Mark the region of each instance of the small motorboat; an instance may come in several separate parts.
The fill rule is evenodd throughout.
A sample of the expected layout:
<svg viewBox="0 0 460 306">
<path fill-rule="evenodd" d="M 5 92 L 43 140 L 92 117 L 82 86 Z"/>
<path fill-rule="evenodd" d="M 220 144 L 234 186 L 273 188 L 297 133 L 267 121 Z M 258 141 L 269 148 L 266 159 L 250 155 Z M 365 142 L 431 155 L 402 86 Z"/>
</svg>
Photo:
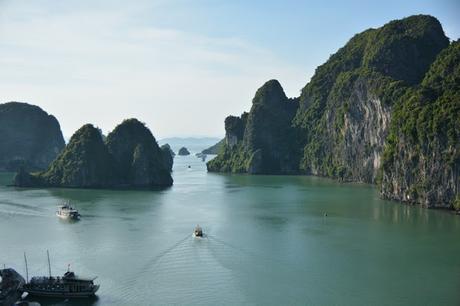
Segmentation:
<svg viewBox="0 0 460 306">
<path fill-rule="evenodd" d="M 198 225 L 197 225 L 194 230 L 193 235 L 194 237 L 198 237 L 202 238 L 203 237 L 203 233 L 202 228 Z"/>
<path fill-rule="evenodd" d="M 56 215 L 60 218 L 68 220 L 79 220 L 81 215 L 79 213 L 75 208 L 71 206 L 69 202 L 66 203 L 58 207 L 58 209 L 56 213 Z"/>
</svg>

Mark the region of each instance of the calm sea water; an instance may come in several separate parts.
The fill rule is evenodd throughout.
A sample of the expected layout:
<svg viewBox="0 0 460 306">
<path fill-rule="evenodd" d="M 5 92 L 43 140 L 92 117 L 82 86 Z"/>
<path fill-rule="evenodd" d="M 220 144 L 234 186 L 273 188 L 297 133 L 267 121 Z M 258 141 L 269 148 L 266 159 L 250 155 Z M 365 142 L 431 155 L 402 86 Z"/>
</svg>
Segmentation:
<svg viewBox="0 0 460 306">
<path fill-rule="evenodd" d="M 46 249 L 50 250 L 52 274 L 63 274 L 69 264 L 79 275 L 98 276 L 97 281 L 101 286 L 97 298 L 88 301 L 38 300 L 42 305 L 107 305 L 196 304 L 206 305 L 227 304 L 274 305 L 460 305 L 460 217 L 446 212 L 427 210 L 380 200 L 376 189 L 372 186 L 343 184 L 315 177 L 223 175 L 206 173 L 205 164 L 195 157 L 175 157 L 173 188 L 161 191 L 125 191 L 58 189 L 18 189 L 0 186 L 0 263 L 14 268 L 24 274 L 23 252 L 27 252 L 30 275 L 47 275 Z M 71 200 L 83 215 L 82 220 L 75 223 L 62 222 L 55 215 L 56 206 L 65 200 Z M 192 230 L 199 223 L 208 235 L 205 239 L 193 239 Z M 7 185 L 12 174 L 0 174 L 0 185 Z"/>
</svg>

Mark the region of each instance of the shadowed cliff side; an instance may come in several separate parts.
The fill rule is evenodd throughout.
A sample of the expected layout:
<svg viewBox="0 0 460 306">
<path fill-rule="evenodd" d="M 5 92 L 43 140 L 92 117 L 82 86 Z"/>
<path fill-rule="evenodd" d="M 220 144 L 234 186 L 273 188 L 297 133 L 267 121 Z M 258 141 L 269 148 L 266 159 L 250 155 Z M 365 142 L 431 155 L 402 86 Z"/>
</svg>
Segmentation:
<svg viewBox="0 0 460 306">
<path fill-rule="evenodd" d="M 460 188 L 460 42 L 456 41 L 440 53 L 423 80 L 420 86 L 409 91 L 403 97 L 401 102 L 394 109 L 390 132 L 384 152 L 382 186 L 381 190 L 383 197 L 411 203 L 419 203 L 428 207 L 436 207 L 460 209 L 460 200 L 458 195 Z"/>
<path fill-rule="evenodd" d="M 52 162 L 47 171 L 32 174 L 29 178 L 21 170 L 15 178 L 15 185 L 28 187 L 35 186 L 72 187 L 102 187 L 110 185 L 112 178 L 110 156 L 99 132 L 95 127 L 90 124 L 86 124 L 74 133 L 68 144 L 57 158 Z"/>
<path fill-rule="evenodd" d="M 149 129 L 142 123 L 136 119 L 126 119 L 107 136 L 107 148 L 114 161 L 114 169 L 116 169 L 117 184 L 122 185 L 143 187 L 154 186 L 168 186 L 172 185 L 172 179 L 170 174 L 172 164 L 166 163 L 163 153 Z"/>
<path fill-rule="evenodd" d="M 417 15 L 400 20 L 392 21 L 380 28 L 368 30 L 356 35 L 324 64 L 318 67 L 310 82 L 303 88 L 300 99 L 300 107 L 293 122 L 302 132 L 304 146 L 300 168 L 303 173 L 336 178 L 346 181 L 356 181 L 370 183 L 375 183 L 381 166 L 381 158 L 391 119 L 391 115 L 394 105 L 409 87 L 416 85 L 422 78 L 437 55 L 449 42 L 438 20 L 431 16 Z"/>
<path fill-rule="evenodd" d="M 282 173 L 296 173 L 298 166 L 298 156 L 296 146 L 295 131 L 291 127 L 291 122 L 299 103 L 294 99 L 288 99 L 278 81 L 270 80 L 263 85 L 256 93 L 249 113 L 245 113 L 240 117 L 228 116 L 225 121 L 226 136 L 224 145 L 219 155 L 207 164 L 209 171 L 232 172 L 245 172 L 254 174 L 269 173 L 275 174 Z"/>
<path fill-rule="evenodd" d="M 15 171 L 22 167 L 31 170 L 39 170 L 46 169 L 64 147 L 65 145 L 64 139 L 58 122 L 54 116 L 48 114 L 39 107 L 25 103 L 13 102 L 0 104 L 0 170 Z"/>
<path fill-rule="evenodd" d="M 150 131 L 146 128 L 144 124 L 135 119 L 128 119 L 116 127 L 107 137 L 106 144 L 102 139 L 101 133 L 95 127 L 90 124 L 85 125 L 74 134 L 65 148 L 49 167 L 47 171 L 29 174 L 23 170 L 19 171 L 15 178 L 14 185 L 22 187 L 48 187 L 109 188 L 142 187 L 147 188 L 161 186 L 172 186 L 172 179 L 170 173 L 170 165 L 166 162 L 162 151 L 159 147 Z"/>
<path fill-rule="evenodd" d="M 294 117 L 280 105 L 287 105 L 285 96 L 278 93 L 274 84 L 271 94 L 258 96 L 271 81 L 259 89 L 250 112 L 238 117 L 227 117 L 225 121 L 226 136 L 224 149 L 216 158 L 208 163 L 208 171 L 258 173 L 298 173 L 330 177 L 342 180 L 370 183 L 382 183 L 382 195 L 389 198 L 423 204 L 430 207 L 451 207 L 457 203 L 460 208 L 458 193 L 458 133 L 458 80 L 452 76 L 453 64 L 447 65 L 433 64 L 440 52 L 450 45 L 437 18 L 425 15 L 417 15 L 398 20 L 392 21 L 377 29 L 370 29 L 354 36 L 346 45 L 331 56 L 327 62 L 317 68 L 311 80 L 302 90 L 300 97 L 291 102 L 296 105 Z M 398 126 L 404 126 L 406 122 L 416 122 L 421 127 L 433 129 L 430 125 L 446 126 L 446 136 L 439 132 L 410 141 L 406 130 L 398 130 Z M 410 108 L 411 103 L 423 104 L 430 100 L 430 106 L 419 107 L 411 113 L 400 111 Z M 448 90 L 439 91 L 439 85 L 427 84 L 435 81 L 443 84 L 443 78 L 449 82 Z M 385 160 L 386 168 L 382 171 L 382 158 L 386 142 L 389 143 Z M 421 129 L 413 134 L 422 135 Z M 451 62 L 458 60 L 451 55 Z M 426 178 L 422 183 L 419 176 Z"/>
<path fill-rule="evenodd" d="M 171 148 L 169 144 L 165 144 L 160 147 L 160 148 L 162 151 L 163 157 L 169 171 L 171 172 L 172 170 L 175 154 Z"/>
</svg>

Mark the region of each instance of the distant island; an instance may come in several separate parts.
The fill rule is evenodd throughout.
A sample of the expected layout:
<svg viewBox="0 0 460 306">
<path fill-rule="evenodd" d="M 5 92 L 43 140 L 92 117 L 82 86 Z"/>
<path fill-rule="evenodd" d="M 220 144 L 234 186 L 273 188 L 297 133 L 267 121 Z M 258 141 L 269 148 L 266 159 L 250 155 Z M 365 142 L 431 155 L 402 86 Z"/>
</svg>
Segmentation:
<svg viewBox="0 0 460 306">
<path fill-rule="evenodd" d="M 330 177 L 345 181 L 378 184 L 383 198 L 418 204 L 428 207 L 460 209 L 459 187 L 460 181 L 460 41 L 450 42 L 437 19 L 426 15 L 417 15 L 387 23 L 381 28 L 367 30 L 354 36 L 348 43 L 329 58 L 327 62 L 317 68 L 314 75 L 297 98 L 287 98 L 278 80 L 267 81 L 256 93 L 250 111 L 238 117 L 230 116 L 225 119 L 225 142 L 218 156 L 207 163 L 208 171 L 259 174 L 303 174 Z"/>
<path fill-rule="evenodd" d="M 178 152 L 178 155 L 181 156 L 185 156 L 190 155 L 190 153 L 186 147 L 181 147 Z"/>
<path fill-rule="evenodd" d="M 207 155 L 217 155 L 224 146 L 225 142 L 225 138 L 219 141 L 219 142 L 208 148 L 203 150 L 201 153 Z"/>
<path fill-rule="evenodd" d="M 34 173 L 29 173 L 23 169 L 18 172 L 14 180 L 14 185 L 21 187 L 63 187 L 86 188 L 126 188 L 137 187 L 146 188 L 171 186 L 173 182 L 171 175 L 172 166 L 170 150 L 160 149 L 154 137 L 146 126 L 136 119 L 127 119 L 117 126 L 112 132 L 108 134 L 104 143 L 101 132 L 91 124 L 87 124 L 76 131 L 65 148 L 50 165 L 46 171 Z"/>
<path fill-rule="evenodd" d="M 64 139 L 61 131 L 59 123 L 55 117 L 47 113 L 37 106 L 18 102 L 9 102 L 0 105 L 0 171 L 16 171 L 21 167 L 31 171 L 41 170 L 46 169 L 51 161 L 53 161 L 65 145 Z"/>
<path fill-rule="evenodd" d="M 162 145 L 166 144 L 170 145 L 171 149 L 177 154 L 179 149 L 182 147 L 186 147 L 189 152 L 200 152 L 205 149 L 215 144 L 223 138 L 221 137 L 205 137 L 192 136 L 188 137 L 172 137 L 162 138 L 158 140 L 158 143 Z"/>
</svg>

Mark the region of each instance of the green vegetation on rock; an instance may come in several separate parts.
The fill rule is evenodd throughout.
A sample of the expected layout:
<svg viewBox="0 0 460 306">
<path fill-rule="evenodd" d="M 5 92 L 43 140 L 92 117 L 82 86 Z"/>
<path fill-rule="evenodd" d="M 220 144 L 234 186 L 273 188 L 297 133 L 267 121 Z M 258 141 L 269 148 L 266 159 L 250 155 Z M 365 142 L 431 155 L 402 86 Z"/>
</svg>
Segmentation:
<svg viewBox="0 0 460 306">
<path fill-rule="evenodd" d="M 100 187 L 109 185 L 113 174 L 110 161 L 110 156 L 99 131 L 95 127 L 90 124 L 86 124 L 74 133 L 68 144 L 57 158 L 52 162 L 47 171 L 39 173 L 37 176 L 44 185 L 49 186 L 88 187 Z"/>
<path fill-rule="evenodd" d="M 460 195 L 457 194 L 456 198 L 453 204 L 453 207 L 457 212 L 460 211 Z"/>
<path fill-rule="evenodd" d="M 172 182 L 170 171 L 170 165 L 165 162 L 163 153 L 152 134 L 144 124 L 135 119 L 129 119 L 118 125 L 108 136 L 105 144 L 99 130 L 90 124 L 85 125 L 74 134 L 65 148 L 45 172 L 34 173 L 28 176 L 20 171 L 15 179 L 15 186 L 40 186 L 96 188 L 143 187 L 170 186 Z"/>
<path fill-rule="evenodd" d="M 13 102 L 0 104 L 0 170 L 15 171 L 22 167 L 27 170 L 42 170 L 47 168 L 48 166 L 65 146 L 64 139 L 58 122 L 54 116 L 48 114 L 39 107 L 25 103 Z"/>
<path fill-rule="evenodd" d="M 304 145 L 300 168 L 305 173 L 338 178 L 349 181 L 358 181 L 375 183 L 380 166 L 380 158 L 387 133 L 393 105 L 405 93 L 408 88 L 421 80 L 438 53 L 449 44 L 439 22 L 431 16 L 418 15 L 390 22 L 379 29 L 371 29 L 356 35 L 324 64 L 319 67 L 310 81 L 304 88 L 300 97 L 300 107 L 293 124 L 300 129 Z"/>
<path fill-rule="evenodd" d="M 170 174 L 171 168 L 169 163 L 165 163 L 163 152 L 159 147 L 156 140 L 148 128 L 142 123 L 136 119 L 127 119 L 117 126 L 112 132 L 108 134 L 106 142 L 108 150 L 114 161 L 114 167 L 116 170 L 117 184 L 138 187 L 168 186 L 172 184 L 172 179 Z"/>
<path fill-rule="evenodd" d="M 460 168 L 460 42 L 457 41 L 441 52 L 427 73 L 420 86 L 407 91 L 393 111 L 391 127 L 383 157 L 383 170 L 382 193 L 384 197 L 431 206 L 453 207 L 458 196 Z"/>
<path fill-rule="evenodd" d="M 270 80 L 263 85 L 256 93 L 249 113 L 245 113 L 240 117 L 228 116 L 225 121 L 226 136 L 224 145 L 219 155 L 207 164 L 208 171 L 241 172 L 246 172 L 255 174 L 268 173 L 294 173 L 297 168 L 297 156 L 295 131 L 291 127 L 291 122 L 299 103 L 296 99 L 288 99 L 278 81 Z"/>
<path fill-rule="evenodd" d="M 219 153 L 223 148 L 225 144 L 225 138 L 224 138 L 214 145 L 206 149 L 201 152 L 202 154 L 215 155 Z"/>
<path fill-rule="evenodd" d="M 348 43 L 329 58 L 327 62 L 317 68 L 309 83 L 303 88 L 299 98 L 288 101 L 277 81 L 270 81 L 257 91 L 251 110 L 240 117 L 228 116 L 225 121 L 226 136 L 223 148 L 217 157 L 206 164 L 209 171 L 257 173 L 300 173 L 331 177 L 346 181 L 353 181 L 382 184 L 382 195 L 389 198 L 413 202 L 435 207 L 452 207 L 452 200 L 458 192 L 459 162 L 458 154 L 459 136 L 458 130 L 459 120 L 458 67 L 457 42 L 450 46 L 439 21 L 432 16 L 418 15 L 389 22 L 380 28 L 367 30 L 354 36 Z"/>
</svg>

